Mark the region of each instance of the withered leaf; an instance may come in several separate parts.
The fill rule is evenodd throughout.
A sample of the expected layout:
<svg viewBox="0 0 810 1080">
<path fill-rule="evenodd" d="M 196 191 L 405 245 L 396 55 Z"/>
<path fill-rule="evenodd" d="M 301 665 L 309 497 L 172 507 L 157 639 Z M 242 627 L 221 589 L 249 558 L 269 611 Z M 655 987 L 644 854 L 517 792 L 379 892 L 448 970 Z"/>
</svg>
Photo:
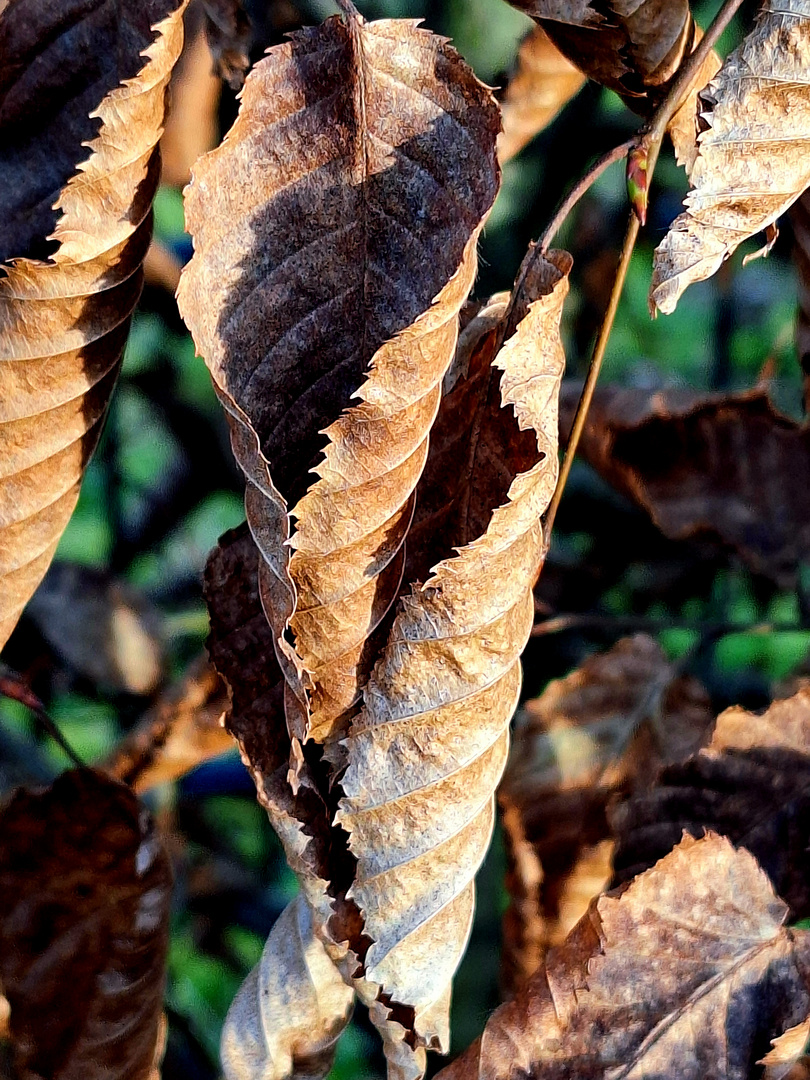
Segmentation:
<svg viewBox="0 0 810 1080">
<path fill-rule="evenodd" d="M 810 184 L 810 157 L 807 144 L 810 119 L 810 81 L 807 76 L 810 59 L 810 6 L 806 0 L 785 0 L 778 5 L 763 4 L 753 30 L 729 57 L 701 96 L 703 129 L 698 137 L 698 153 L 690 171 L 691 189 L 685 200 L 685 212 L 677 218 L 655 253 L 650 294 L 651 309 L 671 313 L 688 284 L 708 279 L 745 239 L 771 227 Z"/>
<path fill-rule="evenodd" d="M 331 916 L 330 879 L 346 873 L 330 848 L 333 840 L 328 806 L 306 766 L 302 770 L 294 793 L 287 779 L 291 744 L 284 720 L 282 678 L 273 649 L 273 636 L 258 597 L 259 552 L 246 526 L 223 535 L 206 566 L 205 592 L 211 618 L 211 634 L 207 645 L 213 661 L 231 687 L 232 699 L 227 725 L 240 744 L 243 758 L 255 781 L 259 798 L 284 846 L 289 863 L 298 877 L 310 911 L 303 910 L 303 898 L 290 907 L 269 936 L 261 963 L 244 984 L 229 1015 L 222 1050 L 230 1078 L 262 1076 L 322 1076 L 328 1069 L 334 1042 L 349 1014 L 353 991 L 337 992 L 337 981 L 344 981 L 326 952 L 310 938 Z M 312 967 L 302 986 L 293 984 L 293 969 L 301 970 Z M 290 954 L 290 920 L 296 924 L 292 958 Z M 301 1018 L 288 1012 L 301 1008 L 306 1021 L 302 1033 Z M 281 986 L 274 975 L 279 970 L 289 977 Z M 297 949 L 300 940 L 308 941 L 306 948 Z"/>
<path fill-rule="evenodd" d="M 242 87 L 250 63 L 249 54 L 253 34 L 250 21 L 241 0 L 201 0 L 206 16 L 206 36 L 213 57 L 215 72 L 232 87 L 236 91 Z"/>
<path fill-rule="evenodd" d="M 698 841 L 688 836 L 653 868 L 635 879 L 624 892 L 598 898 L 561 946 L 550 950 L 544 963 L 517 997 L 493 1013 L 480 1040 L 439 1076 L 444 1080 L 502 1080 L 519 1075 L 541 1080 L 664 1076 L 692 1080 L 721 1075 L 726 1080 L 749 1080 L 773 1038 L 806 1018 L 810 1004 L 810 931 L 784 928 L 788 908 L 775 895 L 753 856 L 714 834 Z"/>
<path fill-rule="evenodd" d="M 789 907 L 792 920 L 810 917 L 810 874 L 807 863 L 807 851 L 810 846 L 810 690 L 805 689 L 788 699 L 775 702 L 761 717 L 735 706 L 719 715 L 711 743 L 688 761 L 665 768 L 652 790 L 636 794 L 612 809 L 611 824 L 618 840 L 615 858 L 616 881 L 624 880 L 655 862 L 686 829 L 697 836 L 705 829 L 716 830 L 754 854 Z"/>
<path fill-rule="evenodd" d="M 644 113 L 661 98 L 683 59 L 693 49 L 695 26 L 687 0 L 530 0 L 509 0 L 538 21 L 558 48 L 588 77 L 614 90 Z"/>
<path fill-rule="evenodd" d="M 549 123 L 582 86 L 585 77 L 555 46 L 541 26 L 536 26 L 522 41 L 518 53 L 515 72 L 509 80 L 501 101 L 503 129 L 498 138 L 498 157 L 502 164 L 513 157 Z"/>
<path fill-rule="evenodd" d="M 366 22 L 354 14 L 293 35 L 255 67 L 245 84 L 239 116 L 225 143 L 198 163 L 187 196 L 187 217 L 196 249 L 178 290 L 180 305 L 231 421 L 234 451 L 247 477 L 247 516 L 264 558 L 260 567 L 263 598 L 285 676 L 288 725 L 296 738 L 335 739 L 344 733 L 372 660 L 366 643 L 400 589 L 405 535 L 446 368 L 453 357 L 459 310 L 475 276 L 475 242 L 499 184 L 494 145 L 499 123 L 496 102 L 447 43 L 406 21 Z"/>
<path fill-rule="evenodd" d="M 305 773 L 295 793 L 288 782 L 291 744 L 284 720 L 283 681 L 273 647 L 273 635 L 263 611 L 258 591 L 259 552 L 246 526 L 225 534 L 208 559 L 205 576 L 205 594 L 212 626 L 207 645 L 212 661 L 231 689 L 231 706 L 225 724 L 239 744 L 243 758 L 255 782 L 259 798 L 283 844 L 288 859 L 312 905 L 326 919 L 329 913 L 326 891 L 330 874 L 327 850 L 331 824 L 325 802 Z"/>
<path fill-rule="evenodd" d="M 218 134 L 218 110 L 221 94 L 222 83 L 212 68 L 212 54 L 206 38 L 207 20 L 201 1 L 197 0 L 186 9 L 184 21 L 185 38 L 182 53 L 174 67 L 170 84 L 171 108 L 168 114 L 160 144 L 162 170 L 161 182 L 182 187 L 189 181 L 192 167 L 197 159 L 216 145 Z M 176 282 L 172 292 L 178 287 Z"/>
<path fill-rule="evenodd" d="M 29 603 L 27 612 L 53 650 L 75 670 L 101 686 L 119 692 L 147 695 L 155 691 L 164 677 L 166 661 L 160 616 L 156 608 L 137 590 L 107 573 L 76 564 L 58 561 L 52 565 Z"/>
<path fill-rule="evenodd" d="M 205 657 L 201 657 L 190 665 L 183 678 L 162 693 L 146 714 L 118 745 L 103 766 L 106 772 L 141 793 L 156 785 L 177 779 L 201 763 L 232 748 L 233 740 L 221 723 L 228 705 L 225 685 Z"/>
<path fill-rule="evenodd" d="M 504 918 L 503 983 L 512 992 L 537 968 L 547 946 L 559 944 L 612 877 L 612 836 L 607 817 L 608 802 L 617 793 L 648 785 L 661 765 L 685 759 L 707 739 L 714 719 L 706 691 L 692 678 L 678 675 L 653 639 L 642 634 L 623 639 L 606 652 L 590 657 L 566 678 L 552 681 L 540 697 L 530 701 L 517 714 L 511 757 L 499 793 L 510 865 L 508 884 L 512 902 Z"/>
<path fill-rule="evenodd" d="M 789 589 L 795 584 L 798 564 L 810 554 L 810 490 L 796 479 L 810 469 L 810 429 L 777 412 L 763 387 L 733 394 L 707 394 L 689 390 L 650 391 L 640 388 L 598 387 L 579 448 L 584 457 L 608 482 L 645 509 L 665 535 L 675 540 L 699 535 L 712 536 L 736 550 L 751 568 Z M 578 396 L 577 387 L 565 386 L 561 398 L 562 431 L 569 429 Z"/>
<path fill-rule="evenodd" d="M 772 1040 L 772 1048 L 758 1064 L 765 1065 L 763 1080 L 806 1080 L 810 1073 L 810 1060 L 804 1052 L 810 1037 L 810 1015 L 804 1021 L 786 1030 L 783 1034 Z"/>
<path fill-rule="evenodd" d="M 363 706 L 343 744 L 349 764 L 340 780 L 343 794 L 335 821 L 349 833 L 349 848 L 358 863 L 348 895 L 363 915 L 363 933 L 370 943 L 364 951 L 357 988 L 384 1034 L 391 1076 L 419 1076 L 422 1067 L 417 1053 L 408 1061 L 407 1046 L 447 1048 L 450 981 L 465 947 L 472 916 L 475 874 L 485 854 L 493 825 L 494 790 L 506 761 L 509 721 L 520 689 L 520 654 L 532 624 L 532 587 L 546 550 L 540 518 L 552 494 L 557 474 L 556 430 L 557 397 L 564 361 L 558 327 L 572 259 L 565 252 L 551 252 L 545 257 L 535 252 L 531 270 L 500 335 L 507 337 L 491 364 L 500 372 L 501 415 L 491 419 L 487 393 L 481 419 L 495 432 L 511 433 L 503 458 L 508 463 L 510 442 L 520 446 L 519 430 L 533 432 L 535 450 L 524 471 L 512 473 L 503 505 L 496 503 L 483 532 L 433 568 L 429 579 L 402 597 L 389 638 L 365 690 Z M 343 974 L 356 975 L 351 950 Z M 396 1006 L 388 1020 L 386 1001 Z"/>
<path fill-rule="evenodd" d="M 77 499 L 82 474 L 98 439 L 142 279 L 141 265 L 152 233 L 150 209 L 159 176 L 158 142 L 164 117 L 166 85 L 182 44 L 182 3 L 177 0 L 52 4 L 13 0 L 0 17 L 0 165 L 4 178 L 0 200 L 0 318 L 0 648 L 45 572 Z M 62 214 L 54 228 L 53 204 Z"/>
<path fill-rule="evenodd" d="M 128 788 L 92 770 L 76 770 L 63 774 L 46 791 L 17 791 L 0 816 L 0 982 L 11 1007 L 10 1028 L 17 1074 L 25 1080 L 146 1080 L 153 1067 L 161 1019 L 171 886 L 170 863 L 146 811 Z"/>
<path fill-rule="evenodd" d="M 311 912 L 303 894 L 299 894 L 278 918 L 267 941 L 260 961 L 240 989 L 231 1006 L 223 1028 L 221 1054 L 226 1080 L 318 1080 L 328 1073 L 332 1063 L 337 1039 L 351 1017 L 355 993 L 346 984 L 314 932 Z"/>
</svg>

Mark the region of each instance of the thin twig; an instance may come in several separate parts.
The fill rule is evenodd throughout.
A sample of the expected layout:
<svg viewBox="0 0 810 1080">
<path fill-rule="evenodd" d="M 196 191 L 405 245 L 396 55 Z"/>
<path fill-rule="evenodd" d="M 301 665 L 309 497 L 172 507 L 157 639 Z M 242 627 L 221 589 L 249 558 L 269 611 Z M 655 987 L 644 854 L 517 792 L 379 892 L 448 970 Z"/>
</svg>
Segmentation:
<svg viewBox="0 0 810 1080">
<path fill-rule="evenodd" d="M 87 767 L 67 741 L 55 723 L 46 712 L 42 703 L 39 699 L 22 681 L 18 676 L 0 673 L 0 695 L 16 701 L 29 709 L 35 716 L 41 726 L 59 746 L 73 764 L 80 768 Z"/>
<path fill-rule="evenodd" d="M 585 423 L 602 364 L 640 226 L 636 212 L 632 210 L 609 301 L 592 354 L 587 377 L 578 406 L 555 491 L 544 520 L 546 549 L 549 543 L 554 522 Z M 695 51 L 690 55 L 663 101 L 636 141 L 636 145 L 647 150 L 646 181 L 648 191 L 668 124 L 678 107 L 691 90 L 709 53 L 741 5 L 742 0 L 726 0 Z"/>
<path fill-rule="evenodd" d="M 538 241 L 539 251 L 544 254 L 567 217 L 580 200 L 605 171 L 613 164 L 627 157 L 630 151 L 637 144 L 637 136 L 608 151 L 593 164 L 560 203 L 551 221 Z"/>
<path fill-rule="evenodd" d="M 640 227 L 639 219 L 631 212 L 618 266 L 609 301 L 592 354 L 588 372 L 571 431 L 556 487 L 544 520 L 545 544 L 548 548 L 555 518 L 585 424 L 611 332 Z"/>
</svg>

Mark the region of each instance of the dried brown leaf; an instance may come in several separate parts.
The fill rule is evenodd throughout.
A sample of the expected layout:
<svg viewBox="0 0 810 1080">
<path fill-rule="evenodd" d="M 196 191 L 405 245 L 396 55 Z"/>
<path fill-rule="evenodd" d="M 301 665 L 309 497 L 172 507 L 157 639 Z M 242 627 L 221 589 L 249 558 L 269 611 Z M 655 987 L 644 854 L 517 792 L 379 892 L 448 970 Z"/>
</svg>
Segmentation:
<svg viewBox="0 0 810 1080">
<path fill-rule="evenodd" d="M 160 615 L 156 608 L 137 590 L 107 573 L 79 565 L 58 561 L 52 565 L 28 605 L 27 612 L 55 653 L 74 669 L 102 687 L 117 692 L 145 695 L 153 694 L 165 676 L 166 660 Z"/>
<path fill-rule="evenodd" d="M 239 118 L 224 144 L 199 162 L 187 195 L 187 215 L 196 251 L 181 280 L 179 302 L 231 420 L 233 446 L 248 481 L 246 501 L 250 526 L 262 552 L 261 589 L 288 687 L 286 698 L 289 730 L 299 739 L 334 740 L 344 733 L 372 662 L 367 642 L 397 595 L 402 572 L 403 544 L 444 376 L 455 345 L 458 312 L 475 275 L 475 242 L 498 185 L 494 148 L 499 121 L 493 98 L 445 42 L 404 20 L 366 23 L 355 15 L 293 34 L 289 43 L 273 48 L 246 81 Z"/>
<path fill-rule="evenodd" d="M 496 504 L 483 533 L 434 567 L 428 580 L 402 597 L 388 641 L 365 690 L 363 707 L 344 742 L 348 766 L 341 780 L 343 794 L 336 820 L 349 834 L 349 848 L 358 863 L 348 896 L 359 908 L 368 945 L 362 953 L 362 977 L 357 986 L 385 1037 L 391 1076 L 418 1076 L 422 1070 L 418 1053 L 409 1061 L 406 1049 L 411 1039 L 419 1046 L 447 1047 L 450 981 L 466 945 L 473 911 L 474 877 L 488 847 L 493 821 L 494 791 L 506 760 L 509 721 L 520 689 L 520 657 L 533 617 L 532 587 L 546 550 L 540 518 L 553 492 L 557 474 L 556 421 L 558 388 L 565 362 L 558 327 L 572 260 L 565 252 L 550 252 L 545 258 L 537 253 L 514 312 L 500 331 L 507 338 L 491 364 L 501 372 L 499 417 L 484 407 L 481 420 L 508 435 L 501 451 L 507 463 L 520 430 L 534 433 L 535 450 L 526 470 L 512 474 L 503 505 Z M 343 974 L 356 974 L 351 951 Z M 340 926 L 330 926 L 339 942 Z"/>
<path fill-rule="evenodd" d="M 788 699 L 774 703 L 761 717 L 735 706 L 719 715 L 711 743 L 688 761 L 666 768 L 650 791 L 634 795 L 614 808 L 610 820 L 618 842 L 614 861 L 617 881 L 623 881 L 655 862 L 686 829 L 697 836 L 705 829 L 716 830 L 754 854 L 791 910 L 791 919 L 810 917 L 810 880 L 806 855 L 810 842 L 810 690 L 805 689 Z"/>
<path fill-rule="evenodd" d="M 509 0 L 538 21 L 558 48 L 588 77 L 614 90 L 644 113 L 662 97 L 685 55 L 694 47 L 695 27 L 687 0 Z"/>
<path fill-rule="evenodd" d="M 652 638 L 641 634 L 623 639 L 606 652 L 592 656 L 566 678 L 552 681 L 540 697 L 531 701 L 517 714 L 512 751 L 499 795 L 510 862 L 509 882 L 512 903 L 504 918 L 504 987 L 513 992 L 538 966 L 547 947 L 560 943 L 612 877 L 612 835 L 607 819 L 607 804 L 616 793 L 648 784 L 662 764 L 682 760 L 698 748 L 710 732 L 714 720 L 706 693 L 692 678 L 679 676 Z"/>
<path fill-rule="evenodd" d="M 203 656 L 191 664 L 182 679 L 164 692 L 146 714 L 115 749 L 103 767 L 107 773 L 141 793 L 156 785 L 176 780 L 201 763 L 232 748 L 233 740 L 221 724 L 228 705 L 227 690 L 217 673 Z"/>
<path fill-rule="evenodd" d="M 0 294 L 0 648 L 44 574 L 77 499 L 81 476 L 97 441 L 118 369 L 131 315 L 142 285 L 141 265 L 151 236 L 151 203 L 158 182 L 159 162 L 156 147 L 163 123 L 166 85 L 182 44 L 182 2 L 171 0 L 52 4 L 13 0 L 0 17 L 0 165 L 4 178 L 0 200 Z M 52 205 L 62 213 L 56 225 Z"/>
<path fill-rule="evenodd" d="M 243 758 L 257 785 L 258 796 L 284 846 L 288 861 L 302 884 L 301 900 L 290 906 L 269 937 L 259 966 L 251 973 L 234 1001 L 223 1036 L 222 1052 L 229 1080 L 252 1077 L 320 1077 L 328 1071 L 336 1040 L 350 1013 L 353 995 L 323 947 L 312 935 L 331 915 L 329 879 L 352 871 L 339 865 L 342 852 L 331 853 L 332 831 L 327 802 L 317 790 L 317 782 L 304 767 L 294 793 L 288 781 L 290 741 L 284 721 L 283 682 L 273 649 L 273 635 L 263 611 L 258 591 L 259 552 L 246 526 L 222 536 L 206 567 L 205 592 L 211 618 L 210 655 L 231 688 L 232 702 L 226 724 L 241 746 Z"/>
<path fill-rule="evenodd" d="M 810 82 L 806 76 L 810 59 L 810 6 L 806 0 L 784 0 L 778 5 L 763 5 L 753 30 L 729 57 L 701 96 L 703 129 L 698 137 L 698 153 L 690 173 L 691 190 L 685 201 L 685 212 L 678 217 L 655 253 L 650 294 L 651 309 L 671 313 L 689 284 L 709 278 L 743 241 L 773 224 L 810 184 L 810 156 L 807 145 L 810 116 Z"/>
<path fill-rule="evenodd" d="M 321 1080 L 331 1069 L 337 1039 L 351 1017 L 354 999 L 353 990 L 347 986 L 313 929 L 311 912 L 303 894 L 299 894 L 278 918 L 268 939 L 260 961 L 240 989 L 231 1006 L 223 1028 L 221 1054 L 226 1080 L 286 1080 Z"/>
<path fill-rule="evenodd" d="M 517 997 L 493 1013 L 480 1040 L 440 1075 L 441 1080 L 502 1080 L 520 1075 L 545 1080 L 664 1076 L 692 1080 L 721 1075 L 724 1080 L 749 1080 L 772 1038 L 804 1019 L 810 1006 L 810 931 L 784 928 L 787 911 L 751 855 L 713 834 L 699 841 L 688 836 L 653 868 L 634 880 L 623 893 L 599 897 L 562 945 L 549 951 L 544 964 Z"/>
<path fill-rule="evenodd" d="M 251 23 L 241 0 L 201 0 L 206 16 L 206 37 L 213 57 L 215 72 L 235 90 L 240 89 L 244 83 L 246 73 L 250 65 L 249 53 L 253 37 Z"/>
<path fill-rule="evenodd" d="M 602 387 L 595 394 L 580 448 L 587 461 L 612 485 L 647 510 L 659 528 L 672 539 L 712 535 L 736 550 L 751 568 L 790 589 L 795 583 L 798 564 L 810 554 L 810 490 L 795 479 L 810 470 L 810 429 L 777 412 L 763 387 L 734 394 L 706 394 L 690 390 L 649 391 L 639 388 Z M 566 385 L 561 398 L 562 431 L 569 428 L 579 391 Z"/>
<path fill-rule="evenodd" d="M 509 80 L 501 101 L 503 129 L 498 138 L 498 156 L 501 165 L 513 157 L 546 126 L 578 91 L 586 77 L 557 49 L 541 26 L 536 26 L 522 41 L 518 53 L 515 71 Z"/>
<path fill-rule="evenodd" d="M 185 45 L 173 71 L 170 86 L 171 103 L 160 144 L 162 168 L 161 180 L 168 185 L 183 186 L 189 181 L 193 164 L 200 156 L 213 148 L 218 140 L 218 123 L 217 112 L 221 95 L 221 81 L 212 68 L 211 50 L 206 39 L 206 22 L 201 2 L 190 3 L 185 16 Z M 178 287 L 176 282 L 171 292 Z"/>
<path fill-rule="evenodd" d="M 806 1080 L 810 1072 L 810 1060 L 803 1055 L 810 1036 L 810 1015 L 800 1023 L 790 1028 L 778 1037 L 772 1040 L 772 1048 L 758 1064 L 765 1065 L 763 1080 Z"/>
<path fill-rule="evenodd" d="M 66 772 L 46 791 L 19 791 L 2 812 L 0 823 L 0 981 L 11 1006 L 10 1031 L 20 1080 L 145 1080 L 150 1075 L 160 1033 L 171 885 L 169 861 L 146 811 L 128 788 L 92 770 Z"/>
</svg>

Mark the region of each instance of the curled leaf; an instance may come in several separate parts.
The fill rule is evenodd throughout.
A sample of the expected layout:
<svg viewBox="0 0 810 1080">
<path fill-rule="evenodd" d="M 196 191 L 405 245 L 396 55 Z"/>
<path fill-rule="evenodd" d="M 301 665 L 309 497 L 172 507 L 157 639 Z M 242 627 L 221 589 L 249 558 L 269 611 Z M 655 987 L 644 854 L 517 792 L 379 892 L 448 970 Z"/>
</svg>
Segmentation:
<svg viewBox="0 0 810 1080">
<path fill-rule="evenodd" d="M 501 101 L 503 129 L 498 138 L 498 157 L 502 164 L 512 158 L 532 139 L 547 126 L 564 106 L 580 89 L 585 79 L 582 73 L 557 49 L 541 26 L 537 26 L 526 35 L 519 48 L 515 71 L 509 80 Z"/>
<path fill-rule="evenodd" d="M 318 1080 L 328 1073 L 333 1061 L 336 1041 L 351 1017 L 355 993 L 345 983 L 313 929 L 311 912 L 303 894 L 299 894 L 278 918 L 268 939 L 260 961 L 240 989 L 230 1008 L 223 1027 L 221 1054 L 226 1080 Z"/>
<path fill-rule="evenodd" d="M 196 250 L 179 286 L 180 305 L 231 421 L 233 448 L 248 481 L 246 503 L 250 527 L 262 553 L 261 592 L 285 678 L 288 727 L 297 739 L 333 740 L 344 734 L 373 660 L 367 642 L 397 595 L 402 574 L 403 546 L 444 375 L 454 352 L 458 313 L 475 275 L 475 243 L 499 183 L 494 151 L 499 122 L 493 97 L 445 42 L 405 21 L 366 22 L 350 14 L 293 34 L 289 43 L 273 48 L 246 81 L 239 117 L 223 145 L 200 161 L 187 194 L 187 215 Z"/>
<path fill-rule="evenodd" d="M 18 1075 L 35 1080 L 56 1078 L 94 1080 L 145 1080 L 151 1076 L 160 1032 L 171 886 L 169 861 L 147 813 L 129 789 L 93 770 L 66 772 L 44 791 L 18 791 L 0 815 L 0 980 L 11 1007 L 10 1032 Z"/>
<path fill-rule="evenodd" d="M 607 817 L 608 802 L 618 793 L 646 786 L 662 764 L 682 760 L 700 746 L 714 723 L 706 692 L 691 678 L 678 676 L 653 639 L 643 634 L 623 639 L 606 652 L 591 656 L 566 678 L 552 681 L 540 697 L 530 701 L 518 712 L 510 760 L 499 793 L 510 865 L 509 883 L 512 903 L 505 916 L 503 973 L 506 988 L 514 990 L 536 970 L 547 947 L 560 943 L 612 876 L 613 841 Z"/>
<path fill-rule="evenodd" d="M 748 1080 L 769 1041 L 806 1017 L 810 1003 L 808 980 L 810 931 L 784 928 L 787 910 L 750 854 L 717 835 L 698 840 L 688 836 L 669 854 L 620 893 L 599 897 L 561 946 L 550 950 L 543 965 L 516 998 L 494 1012 L 480 1040 L 438 1076 L 443 1080 L 505 1080 L 518 1074 L 540 1080 L 586 1076 L 590 1078 L 676 1076 L 681 1080 L 701 1080 L 720 1062 L 725 1080 Z"/>
<path fill-rule="evenodd" d="M 806 0 L 786 0 L 778 5 L 763 5 L 752 32 L 729 57 L 701 96 L 703 129 L 698 137 L 698 153 L 690 172 L 691 190 L 685 199 L 685 212 L 677 218 L 655 253 L 650 294 L 651 309 L 671 313 L 688 285 L 709 278 L 743 241 L 773 224 L 810 184 L 810 158 L 807 148 L 810 119 L 810 84 L 807 73 L 810 50 L 810 8 Z"/>
<path fill-rule="evenodd" d="M 447 1047 L 450 981 L 465 947 L 473 913 L 473 878 L 486 852 L 493 823 L 494 790 L 506 761 L 508 725 L 520 687 L 520 659 L 533 619 L 532 587 L 546 550 L 540 517 L 550 501 L 557 475 L 556 429 L 557 397 L 564 361 L 558 326 L 572 260 L 565 252 L 550 252 L 546 258 L 536 253 L 513 310 L 506 313 L 499 337 L 506 339 L 491 364 L 500 373 L 500 408 L 483 392 L 476 425 L 492 429 L 479 443 L 490 470 L 499 459 L 506 463 L 498 479 L 508 488 L 503 504 L 486 516 L 483 532 L 433 568 L 427 580 L 402 597 L 387 643 L 364 692 L 363 707 L 343 743 L 348 761 L 336 820 L 349 834 L 349 848 L 358 863 L 348 895 L 363 916 L 362 976 L 357 988 L 385 1033 L 389 1060 L 396 1060 L 406 1034 L 420 1046 Z M 532 435 L 535 450 L 524 471 L 509 473 L 508 462 L 525 454 L 524 431 Z M 419 1065 L 398 1062 L 394 1076 L 419 1076 Z M 467 506 L 469 461 L 461 470 L 460 503 Z M 344 968 L 355 975 L 354 944 Z M 500 441 L 501 456 L 491 460 Z"/>
<path fill-rule="evenodd" d="M 182 4 L 177 0 L 131 0 L 93 5 L 31 3 L 15 0 L 0 15 L 0 147 L 0 162 L 5 180 L 0 198 L 0 341 L 0 648 L 46 570 L 76 502 L 82 474 L 98 440 L 142 278 L 141 268 L 151 233 L 151 204 L 159 178 L 158 142 L 164 118 L 166 85 L 182 45 Z M 57 224 L 50 207 L 62 212 Z"/>
<path fill-rule="evenodd" d="M 509 0 L 538 21 L 558 48 L 588 77 L 614 90 L 643 112 L 648 110 L 662 98 L 683 57 L 691 51 L 695 36 L 695 25 L 691 15 L 688 0 L 622 0 Z"/>
<path fill-rule="evenodd" d="M 810 917 L 810 884 L 806 856 L 810 841 L 810 690 L 805 688 L 789 699 L 775 702 L 761 717 L 738 707 L 725 710 L 718 718 L 710 744 L 689 760 L 666 768 L 649 792 L 638 793 L 615 807 L 610 818 L 618 845 L 615 859 L 616 881 L 622 881 L 654 863 L 685 829 L 697 836 L 707 829 L 718 831 L 754 854 L 789 907 L 792 920 Z"/>
</svg>

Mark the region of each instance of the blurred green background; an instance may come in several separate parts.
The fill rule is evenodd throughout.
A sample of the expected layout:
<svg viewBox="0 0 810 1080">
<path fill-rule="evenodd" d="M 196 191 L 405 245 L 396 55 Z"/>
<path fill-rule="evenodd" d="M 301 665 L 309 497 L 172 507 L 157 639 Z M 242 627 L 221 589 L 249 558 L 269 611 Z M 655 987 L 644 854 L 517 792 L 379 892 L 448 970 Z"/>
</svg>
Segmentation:
<svg viewBox="0 0 810 1080">
<path fill-rule="evenodd" d="M 221 533 L 243 520 L 242 484 L 231 459 L 225 425 L 203 362 L 197 359 L 170 292 L 148 285 L 137 313 L 102 443 L 87 473 L 77 510 L 61 542 L 56 561 L 88 568 L 95 583 L 124 585 L 143 607 L 144 633 L 153 637 L 159 671 L 146 690 L 94 678 L 47 633 L 35 612 L 23 618 L 3 658 L 33 686 L 71 744 L 88 762 L 99 761 L 144 712 L 151 699 L 202 650 L 208 624 L 200 589 L 204 561 Z M 786 593 L 748 571 L 731 555 L 664 540 L 646 516 L 607 488 L 586 465 L 575 466 L 537 597 L 551 611 L 602 613 L 607 619 L 599 631 L 575 630 L 532 640 L 525 656 L 525 694 L 531 695 L 625 633 L 622 617 L 647 618 L 670 657 L 690 654 L 690 669 L 705 682 L 718 709 L 736 702 L 755 708 L 768 702 L 772 684 L 794 669 L 810 648 L 804 588 Z M 177 879 L 167 998 L 170 1032 L 164 1076 L 204 1080 L 218 1076 L 217 1051 L 221 1022 L 236 989 L 259 955 L 272 923 L 297 887 L 235 751 L 150 794 L 151 806 L 171 837 Z M 793 339 L 796 303 L 788 227 L 770 258 L 741 271 L 739 253 L 712 281 L 691 288 L 674 316 L 650 321 L 646 300 L 652 251 L 678 210 L 687 182 L 666 150 L 654 182 L 650 220 L 635 253 L 604 370 L 605 382 L 728 389 L 753 386 L 766 359 L 771 361 L 773 393 L 783 410 L 799 415 L 800 379 Z M 614 95 L 589 84 L 546 131 L 505 167 L 503 187 L 484 234 L 477 296 L 509 287 L 529 241 L 541 232 L 559 198 L 596 155 L 627 138 L 639 122 Z M 622 166 L 616 166 L 595 186 L 557 238 L 575 257 L 573 288 L 563 321 L 570 375 L 582 376 L 611 280 L 627 214 Z M 428 27 L 449 36 L 485 82 L 501 86 L 530 21 L 500 0 L 358 0 L 366 17 L 424 17 Z M 456 980 L 453 1013 L 453 1052 L 472 1041 L 497 1003 L 500 921 L 505 906 L 503 849 L 498 834 L 479 878 L 479 904 L 472 941 Z M 66 766 L 66 758 L 34 725 L 23 707 L 0 700 L 0 748 L 12 779 L 45 777 Z M 380 1049 L 360 1009 L 339 1048 L 332 1080 L 382 1076 Z M 180 190 L 164 185 L 155 204 L 155 235 L 181 262 L 190 255 Z M 316 22 L 335 10 L 326 0 L 295 3 L 302 22 Z M 274 40 L 270 5 L 253 13 L 263 30 L 254 55 Z M 699 625 L 709 619 L 741 626 L 740 632 L 705 636 Z M 236 112 L 233 93 L 224 92 L 218 122 L 226 129 Z M 694 6 L 704 27 L 719 6 L 719 0 Z M 773 620 L 797 629 L 765 633 L 749 627 Z M 737 21 L 720 44 L 725 53 L 741 34 Z"/>
</svg>

